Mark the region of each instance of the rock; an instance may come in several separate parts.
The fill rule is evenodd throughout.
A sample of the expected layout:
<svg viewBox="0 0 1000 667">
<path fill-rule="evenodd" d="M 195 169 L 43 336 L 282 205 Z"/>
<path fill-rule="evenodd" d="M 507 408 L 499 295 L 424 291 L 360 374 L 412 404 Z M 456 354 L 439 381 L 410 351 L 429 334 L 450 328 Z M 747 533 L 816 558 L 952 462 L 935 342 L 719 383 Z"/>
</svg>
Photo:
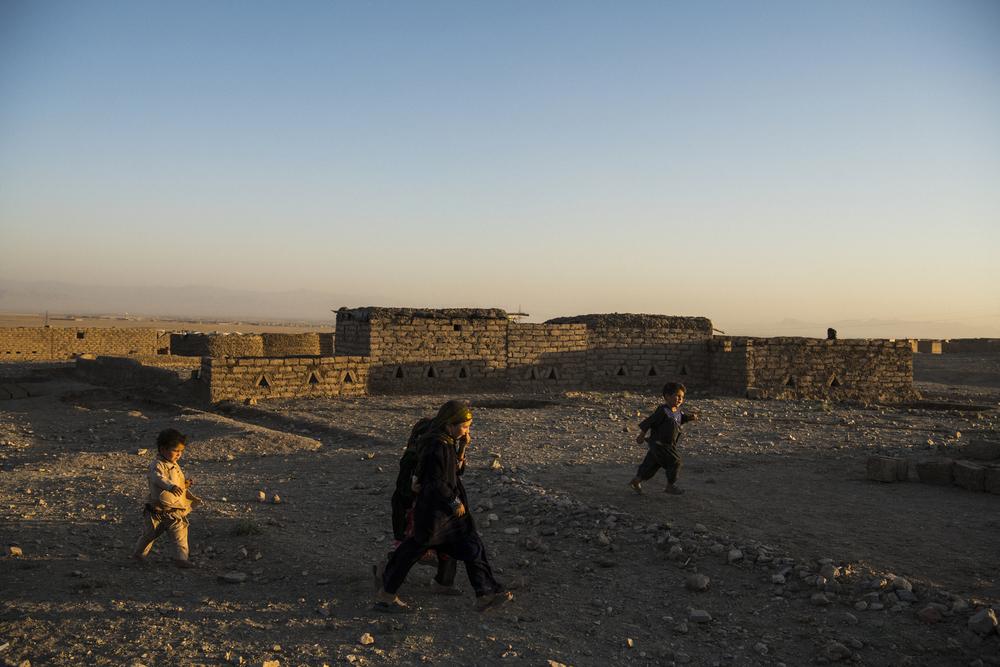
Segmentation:
<svg viewBox="0 0 1000 667">
<path fill-rule="evenodd" d="M 7 550 L 10 557 L 23 557 L 23 552 L 20 546 L 14 545 L 9 545 Z"/>
<path fill-rule="evenodd" d="M 634 648 L 635 644 L 635 641 L 631 638 L 626 638 L 625 643 L 626 647 L 629 648 Z"/>
<path fill-rule="evenodd" d="M 907 481 L 909 472 L 907 460 L 899 457 L 879 456 L 877 455 L 868 457 L 866 467 L 866 476 L 868 480 L 883 482 L 888 482 Z"/>
<path fill-rule="evenodd" d="M 230 571 L 218 576 L 219 581 L 225 583 L 232 583 L 236 584 L 245 582 L 247 578 L 247 574 L 239 571 Z"/>
<path fill-rule="evenodd" d="M 934 624 L 940 622 L 944 617 L 943 612 L 934 605 L 928 605 L 917 611 L 917 617 L 923 622 L 929 624 Z"/>
<path fill-rule="evenodd" d="M 765 643 L 761 642 L 754 643 L 754 651 L 760 655 L 767 655 L 769 652 L 769 648 Z"/>
<path fill-rule="evenodd" d="M 708 623 L 712 621 L 712 617 L 710 613 L 704 610 L 690 609 L 688 617 L 688 621 L 696 623 Z"/>
<path fill-rule="evenodd" d="M 841 616 L 841 621 L 845 624 L 850 625 L 854 625 L 858 624 L 859 620 L 855 615 L 849 612 L 844 612 Z"/>
<path fill-rule="evenodd" d="M 602 546 L 608 546 L 611 544 L 611 540 L 609 536 L 604 532 L 602 531 L 597 534 L 596 539 L 597 543 Z"/>
<path fill-rule="evenodd" d="M 786 582 L 786 577 L 782 574 L 775 574 L 771 576 L 771 583 L 777 585 L 784 585 Z"/>
<path fill-rule="evenodd" d="M 273 494 L 271 498 L 271 502 L 274 504 L 280 504 L 282 501 L 281 497 L 276 493 L 274 494 Z"/>
<path fill-rule="evenodd" d="M 910 602 L 910 603 L 918 601 L 918 598 L 912 591 L 903 589 L 896 592 L 898 599 L 903 602 Z"/>
<path fill-rule="evenodd" d="M 824 647 L 823 656 L 831 661 L 838 661 L 847 659 L 851 657 L 852 653 L 851 649 L 839 642 L 835 641 L 831 641 Z"/>
<path fill-rule="evenodd" d="M 811 595 L 810 600 L 811 604 L 818 606 L 825 606 L 830 604 L 830 599 L 823 593 L 815 593 Z"/>
<path fill-rule="evenodd" d="M 262 667 L 280 667 L 280 660 L 264 660 L 262 663 Z M 256 404 L 256 399 L 247 399 L 247 404 L 252 405 Z M 248 402 L 253 400 L 253 403 Z"/>
<path fill-rule="evenodd" d="M 862 600 L 855 603 L 854 606 L 855 610 L 859 611 L 863 611 L 867 610 L 869 606 L 868 602 Z"/>
<path fill-rule="evenodd" d="M 708 591 L 710 584 L 710 578 L 706 575 L 700 573 L 696 573 L 688 576 L 685 583 L 687 589 L 692 591 L 701 592 Z"/>
<path fill-rule="evenodd" d="M 257 494 L 257 498 L 258 502 L 262 503 L 266 502 L 267 498 L 267 494 L 263 490 L 259 490 Z"/>
<path fill-rule="evenodd" d="M 996 613 L 990 608 L 984 608 L 971 616 L 968 621 L 968 628 L 980 635 L 984 635 L 988 634 L 996 629 L 998 625 L 998 619 Z"/>
<path fill-rule="evenodd" d="M 138 448 L 135 453 L 139 456 L 143 456 L 147 454 L 148 453 L 148 449 L 144 448 Z"/>
<path fill-rule="evenodd" d="M 508 527 L 503 530 L 503 533 L 507 535 L 516 535 L 520 533 L 520 528 L 516 527 Z"/>
<path fill-rule="evenodd" d="M 375 643 L 375 639 L 370 633 L 366 632 L 361 635 L 359 639 L 359 643 L 366 646 L 371 645 Z"/>
<path fill-rule="evenodd" d="M 918 461 L 915 466 L 918 478 L 921 482 L 926 483 L 948 485 L 952 484 L 954 463 L 953 459 L 925 459 L 927 460 Z"/>
<path fill-rule="evenodd" d="M 674 560 L 678 560 L 683 557 L 684 553 L 682 548 L 680 545 L 674 544 L 670 549 L 667 555 L 669 559 Z"/>
<path fill-rule="evenodd" d="M 708 532 L 708 529 L 704 525 L 700 523 L 696 523 L 693 528 L 694 533 L 704 534 Z"/>
<path fill-rule="evenodd" d="M 1000 460 L 1000 441 L 977 439 L 970 442 L 962 449 L 963 456 L 973 459 L 989 461 Z"/>
<path fill-rule="evenodd" d="M 734 548 L 729 551 L 727 557 L 727 562 L 731 564 L 738 562 L 743 560 L 744 554 L 740 549 Z"/>
<path fill-rule="evenodd" d="M 819 574 L 827 580 L 832 580 L 839 574 L 838 569 L 831 563 L 827 563 L 821 566 Z"/>
<path fill-rule="evenodd" d="M 979 492 L 985 491 L 985 483 L 986 469 L 984 466 L 966 461 L 959 461 L 954 465 L 953 472 L 954 480 L 955 484 L 970 491 Z"/>
</svg>

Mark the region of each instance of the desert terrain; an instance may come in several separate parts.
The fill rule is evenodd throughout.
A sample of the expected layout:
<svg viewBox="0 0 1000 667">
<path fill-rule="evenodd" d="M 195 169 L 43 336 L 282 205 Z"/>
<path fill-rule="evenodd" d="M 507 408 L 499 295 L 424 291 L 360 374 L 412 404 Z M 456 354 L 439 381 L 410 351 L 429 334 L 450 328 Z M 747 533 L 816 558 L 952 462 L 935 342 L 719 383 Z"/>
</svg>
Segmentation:
<svg viewBox="0 0 1000 667">
<path fill-rule="evenodd" d="M 865 480 L 865 459 L 875 453 L 916 457 L 961 457 L 968 443 L 996 438 L 1000 397 L 1000 358 L 915 354 L 915 376 L 924 401 L 896 406 L 748 400 L 691 393 L 684 408 L 700 412 L 701 421 L 684 426 L 682 496 L 664 495 L 662 473 L 637 494 L 626 486 L 645 450 L 635 442 L 638 421 L 658 404 L 656 394 L 571 392 L 543 395 L 470 395 L 475 417 L 466 484 L 475 516 L 498 577 L 514 590 L 515 601 L 493 612 L 479 614 L 460 566 L 461 597 L 435 596 L 428 585 L 434 570 L 415 566 L 400 594 L 412 607 L 407 614 L 381 615 L 372 610 L 372 565 L 391 544 L 389 503 L 400 453 L 412 423 L 451 396 L 381 396 L 358 399 L 304 399 L 209 407 L 174 397 L 92 386 L 75 379 L 71 364 L 0 364 L 0 379 L 32 387 L 32 397 L 0 402 L 0 658 L 5 665 L 615 665 L 1000 665 L 1000 635 L 983 627 L 984 608 L 1000 608 L 1000 496 L 914 482 L 883 484 Z M 145 474 L 159 430 L 176 427 L 191 437 L 181 465 L 207 503 L 191 516 L 192 571 L 173 568 L 159 541 L 147 566 L 127 558 L 140 526 Z"/>
</svg>

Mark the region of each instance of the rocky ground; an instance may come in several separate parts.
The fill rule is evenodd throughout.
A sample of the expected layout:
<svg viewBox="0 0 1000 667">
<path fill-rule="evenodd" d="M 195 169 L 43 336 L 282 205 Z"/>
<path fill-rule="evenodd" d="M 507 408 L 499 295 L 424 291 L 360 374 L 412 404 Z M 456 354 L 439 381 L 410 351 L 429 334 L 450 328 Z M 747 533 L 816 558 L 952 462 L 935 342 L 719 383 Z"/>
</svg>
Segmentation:
<svg viewBox="0 0 1000 667">
<path fill-rule="evenodd" d="M 662 494 L 662 478 L 653 479 L 639 496 L 626 486 L 644 452 L 635 442 L 636 423 L 658 403 L 656 395 L 576 392 L 546 396 L 471 395 L 476 412 L 466 484 L 494 568 L 516 592 L 513 604 L 481 615 L 461 571 L 464 597 L 434 596 L 428 584 L 434 570 L 415 567 L 401 593 L 414 611 L 390 617 L 373 613 L 371 565 L 389 546 L 389 502 L 401 447 L 412 423 L 449 397 L 418 396 L 286 401 L 250 405 L 190 406 L 79 383 L 64 365 L 0 365 L 0 381 L 16 380 L 37 396 L 0 402 L 0 662 L 10 665 L 320 665 L 324 664 L 549 665 L 670 664 L 709 665 L 1000 665 L 1000 640 L 991 608 L 1000 610 L 1000 496 L 918 483 L 883 484 L 865 481 L 865 461 L 873 453 L 913 456 L 960 456 L 966 442 L 996 437 L 1000 396 L 1000 359 L 918 355 L 916 370 L 924 401 L 911 406 L 867 406 L 690 396 L 686 408 L 701 411 L 702 421 L 685 427 L 683 497 Z M 192 516 L 191 539 L 197 570 L 176 570 L 159 544 L 149 566 L 134 565 L 126 558 L 139 529 L 144 477 L 157 431 L 176 426 L 191 437 L 182 465 L 207 503 Z"/>
</svg>

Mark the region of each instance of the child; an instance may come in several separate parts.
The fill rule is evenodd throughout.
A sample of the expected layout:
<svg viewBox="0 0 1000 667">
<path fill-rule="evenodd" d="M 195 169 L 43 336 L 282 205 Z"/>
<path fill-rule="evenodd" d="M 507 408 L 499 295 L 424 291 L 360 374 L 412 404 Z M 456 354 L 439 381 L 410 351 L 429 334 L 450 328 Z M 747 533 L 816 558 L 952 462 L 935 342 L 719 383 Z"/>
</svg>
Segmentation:
<svg viewBox="0 0 1000 667">
<path fill-rule="evenodd" d="M 178 464 L 186 445 L 186 436 L 175 429 L 166 429 L 157 436 L 157 458 L 150 464 L 147 476 L 148 495 L 144 510 L 144 531 L 135 546 L 132 557 L 139 562 L 144 562 L 151 550 L 153 541 L 163 533 L 168 532 L 173 542 L 174 552 L 172 560 L 177 567 L 188 568 L 196 567 L 189 559 L 187 516 L 193 508 L 201 503 L 200 499 L 190 492 L 191 480 L 186 479 Z"/>
<path fill-rule="evenodd" d="M 684 401 L 686 390 L 685 385 L 669 381 L 663 388 L 664 403 L 639 424 L 640 432 L 636 440 L 640 444 L 647 441 L 646 432 L 651 432 L 648 439 L 649 449 L 630 484 L 635 491 L 641 493 L 641 483 L 653 477 L 662 466 L 667 477 L 666 493 L 679 495 L 685 492 L 675 485 L 682 460 L 676 447 L 681 435 L 681 424 L 699 419 L 697 414 L 686 414 L 679 410 Z"/>
</svg>

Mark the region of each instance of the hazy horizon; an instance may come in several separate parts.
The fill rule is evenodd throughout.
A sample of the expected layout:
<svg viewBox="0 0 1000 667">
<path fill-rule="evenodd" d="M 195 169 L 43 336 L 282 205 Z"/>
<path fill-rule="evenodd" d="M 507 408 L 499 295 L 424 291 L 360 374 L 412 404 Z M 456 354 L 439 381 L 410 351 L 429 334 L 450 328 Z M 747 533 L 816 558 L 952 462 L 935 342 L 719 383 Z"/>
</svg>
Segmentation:
<svg viewBox="0 0 1000 667">
<path fill-rule="evenodd" d="M 10 0 L 0 4 L 0 290 L 34 310 L 175 312 L 272 311 L 309 319 L 324 304 L 524 309 L 537 321 L 561 315 L 619 312 L 706 316 L 727 333 L 821 335 L 831 325 L 847 337 L 1000 337 L 1000 4 L 986 0 L 811 3 L 792 2 L 472 3 L 365 4 L 304 1 L 289 7 L 267 3 L 126 3 Z M 73 287 L 68 305 L 52 294 L 25 301 L 22 287 L 48 282 Z"/>
<path fill-rule="evenodd" d="M 299 322 L 334 327 L 336 308 L 371 306 L 398 307 L 484 307 L 501 308 L 510 313 L 523 312 L 516 304 L 428 304 L 369 301 L 347 295 L 308 290 L 281 292 L 263 292 L 215 289 L 206 286 L 116 288 L 104 286 L 79 286 L 50 282 L 6 284 L 0 282 L 0 314 L 42 316 L 46 315 L 105 316 L 182 320 Z M 651 314 L 709 317 L 718 332 L 732 335 L 825 337 L 827 327 L 836 328 L 841 338 L 931 338 L 935 339 L 996 337 L 988 327 L 979 328 L 953 321 L 906 321 L 887 319 L 810 321 L 789 317 L 771 321 L 735 321 L 717 318 L 706 312 L 679 313 L 650 311 Z M 601 312 L 632 312 L 619 310 L 602 311 L 528 313 L 525 322 L 541 322 L 552 318 Z M 168 304 L 161 309 L 150 309 L 150 303 Z"/>
</svg>

